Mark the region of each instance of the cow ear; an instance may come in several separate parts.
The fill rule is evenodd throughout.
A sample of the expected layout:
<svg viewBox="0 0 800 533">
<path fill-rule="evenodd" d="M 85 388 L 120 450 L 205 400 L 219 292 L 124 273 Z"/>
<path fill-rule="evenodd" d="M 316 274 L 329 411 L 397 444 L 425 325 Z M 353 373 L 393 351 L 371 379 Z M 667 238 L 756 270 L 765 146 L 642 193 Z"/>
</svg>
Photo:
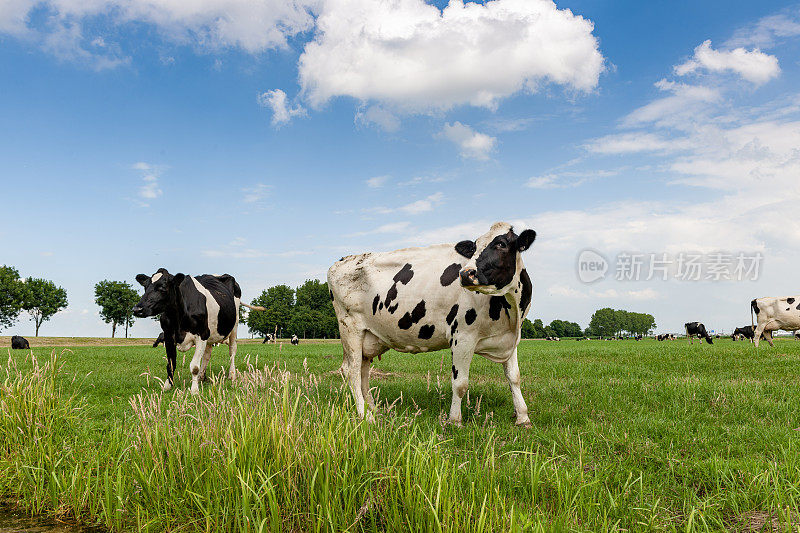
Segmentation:
<svg viewBox="0 0 800 533">
<path fill-rule="evenodd" d="M 518 251 L 522 252 L 527 250 L 531 245 L 534 241 L 536 237 L 536 231 L 528 229 L 523 231 L 518 237 L 516 241 L 516 246 Z"/>
<path fill-rule="evenodd" d="M 455 250 L 461 255 L 469 259 L 472 258 L 476 250 L 476 242 L 469 240 L 461 241 L 455 245 Z"/>
<path fill-rule="evenodd" d="M 185 279 L 185 275 L 181 273 L 178 273 L 173 276 L 172 281 L 176 286 L 181 284 L 184 280 Z"/>
<path fill-rule="evenodd" d="M 144 274 L 138 274 L 135 279 L 141 285 L 146 288 L 151 282 L 151 278 L 148 276 Z"/>
</svg>

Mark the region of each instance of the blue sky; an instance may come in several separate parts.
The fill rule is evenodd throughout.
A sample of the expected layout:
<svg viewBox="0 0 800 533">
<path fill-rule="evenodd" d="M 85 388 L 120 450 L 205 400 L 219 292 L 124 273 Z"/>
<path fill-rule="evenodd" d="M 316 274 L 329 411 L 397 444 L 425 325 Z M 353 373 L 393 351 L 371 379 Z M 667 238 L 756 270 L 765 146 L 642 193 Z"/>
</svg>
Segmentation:
<svg viewBox="0 0 800 533">
<path fill-rule="evenodd" d="M 800 193 L 800 4 L 789 2 L 563 2 L 506 0 L 428 5 L 420 0 L 201 1 L 188 3 L 165 0 L 6 0 L 0 6 L 0 168 L 5 201 L 0 216 L 1 262 L 16 266 L 23 276 L 48 277 L 67 289 L 71 306 L 43 326 L 42 335 L 109 335 L 93 301 L 93 284 L 102 279 L 127 280 L 161 267 L 193 274 L 230 272 L 240 281 L 248 301 L 269 285 L 323 278 L 329 265 L 344 254 L 475 238 L 497 219 L 536 229 L 539 237 L 525 259 L 535 285 L 531 317 L 568 319 L 586 325 L 593 309 L 609 306 L 653 313 L 661 331 L 679 331 L 685 321 L 698 320 L 724 331 L 749 322 L 748 303 L 755 296 L 797 294 L 795 266 L 800 258 L 800 224 L 795 214 Z M 620 254 L 761 253 L 764 261 L 756 281 L 615 280 L 614 259 Z M 576 274 L 576 257 L 586 247 L 600 252 L 612 265 L 606 280 L 583 284 Z M 133 336 L 155 336 L 153 321 L 137 321 Z M 33 326 L 24 315 L 9 333 L 32 334 Z"/>
</svg>

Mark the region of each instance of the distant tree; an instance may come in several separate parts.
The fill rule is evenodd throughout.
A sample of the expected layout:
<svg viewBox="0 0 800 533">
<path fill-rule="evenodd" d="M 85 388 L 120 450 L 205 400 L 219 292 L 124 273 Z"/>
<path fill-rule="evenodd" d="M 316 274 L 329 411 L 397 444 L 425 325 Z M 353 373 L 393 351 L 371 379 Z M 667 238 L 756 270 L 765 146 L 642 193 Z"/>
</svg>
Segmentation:
<svg viewBox="0 0 800 533">
<path fill-rule="evenodd" d="M 521 338 L 528 339 L 535 338 L 535 329 L 532 322 L 528 319 L 526 317 L 523 321 L 521 328 Z"/>
<path fill-rule="evenodd" d="M 598 336 L 611 336 L 616 335 L 619 330 L 616 313 L 612 308 L 603 308 L 595 311 L 590 320 L 589 326 L 593 335 Z"/>
<path fill-rule="evenodd" d="M 545 338 L 547 335 L 545 328 L 541 319 L 535 319 L 533 323 L 534 331 L 534 338 Z"/>
<path fill-rule="evenodd" d="M 19 314 L 22 308 L 22 303 L 24 292 L 23 284 L 20 280 L 19 273 L 14 267 L 3 265 L 0 269 L 0 329 L 11 327 L 16 321 Z"/>
<path fill-rule="evenodd" d="M 66 290 L 56 285 L 51 281 L 43 279 L 28 277 L 25 282 L 24 287 L 22 305 L 22 309 L 28 312 L 35 324 L 35 336 L 38 337 L 40 327 L 44 321 L 47 321 L 58 312 L 67 307 L 68 303 Z"/>
<path fill-rule="evenodd" d="M 565 330 L 564 337 L 579 337 L 584 336 L 580 325 L 574 322 L 565 322 L 564 330 Z"/>
<path fill-rule="evenodd" d="M 314 311 L 306 305 L 295 305 L 292 312 L 292 316 L 288 324 L 287 337 L 291 334 L 295 334 L 299 337 L 304 338 L 314 338 L 318 336 L 316 332 L 320 329 L 318 320 L 319 316 L 318 312 Z"/>
<path fill-rule="evenodd" d="M 132 325 L 134 319 L 132 311 L 133 306 L 137 304 L 140 299 L 138 292 L 134 289 L 127 282 L 104 280 L 99 282 L 95 286 L 95 302 L 101 308 L 100 314 L 104 321 L 112 324 L 112 338 L 115 338 L 116 327 L 119 325 L 124 325 L 126 339 L 128 334 L 128 327 Z"/>
<path fill-rule="evenodd" d="M 251 311 L 247 317 L 246 324 L 251 331 L 264 335 L 275 332 L 276 327 L 282 330 L 287 328 L 292 317 L 295 298 L 295 290 L 286 285 L 277 285 L 264 290 L 251 304 L 265 307 L 267 311 Z"/>
</svg>

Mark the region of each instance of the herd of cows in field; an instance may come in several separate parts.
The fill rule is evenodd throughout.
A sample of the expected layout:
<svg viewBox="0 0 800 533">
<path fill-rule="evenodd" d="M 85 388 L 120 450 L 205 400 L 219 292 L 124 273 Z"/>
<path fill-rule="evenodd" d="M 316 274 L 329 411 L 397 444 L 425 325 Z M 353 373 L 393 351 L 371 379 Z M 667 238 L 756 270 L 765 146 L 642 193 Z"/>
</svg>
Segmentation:
<svg viewBox="0 0 800 533">
<path fill-rule="evenodd" d="M 328 271 L 327 280 L 340 331 L 343 353 L 342 372 L 351 389 L 359 416 L 371 418 L 376 405 L 369 386 L 371 362 L 390 349 L 411 354 L 449 348 L 452 352 L 452 398 L 448 421 L 461 423 L 461 401 L 467 391 L 470 364 L 475 353 L 503 366 L 515 409 L 516 425 L 529 424 L 528 409 L 520 389 L 521 379 L 517 353 L 522 322 L 531 305 L 532 285 L 521 256 L 533 243 L 537 234 L 528 228 L 517 235 L 509 223 L 497 222 L 483 235 L 456 243 L 346 256 L 335 262 Z M 162 332 L 154 344 L 164 343 L 167 359 L 164 391 L 172 388 L 178 350 L 195 349 L 189 368 L 192 376 L 191 393 L 198 393 L 215 344 L 227 343 L 230 357 L 229 378 L 236 379 L 237 330 L 240 305 L 259 312 L 265 308 L 241 303 L 241 288 L 232 276 L 172 274 L 162 267 L 152 275 L 138 274 L 136 279 L 146 290 L 132 313 L 139 318 L 159 315 Z M 751 338 L 756 345 L 762 337 L 772 345 L 772 331 L 800 329 L 800 297 L 790 298 L 759 298 L 750 303 L 758 324 L 736 329 L 732 338 Z M 711 344 L 713 339 L 701 322 L 691 322 L 684 325 L 689 343 L 696 337 Z M 672 334 L 658 335 L 659 341 L 676 339 Z M 263 342 L 275 342 L 274 336 L 268 336 Z M 292 345 L 300 341 L 293 335 Z"/>
</svg>

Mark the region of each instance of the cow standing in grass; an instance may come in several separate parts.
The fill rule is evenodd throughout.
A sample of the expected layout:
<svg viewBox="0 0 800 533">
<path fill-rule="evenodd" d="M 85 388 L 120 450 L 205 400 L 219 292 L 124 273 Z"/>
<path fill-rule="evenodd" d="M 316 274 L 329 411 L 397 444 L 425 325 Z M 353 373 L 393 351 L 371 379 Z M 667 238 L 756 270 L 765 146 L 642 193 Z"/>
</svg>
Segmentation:
<svg viewBox="0 0 800 533">
<path fill-rule="evenodd" d="M 219 276 L 210 275 L 188 276 L 180 273 L 173 276 L 166 269 L 162 268 L 151 276 L 140 274 L 135 278 L 146 290 L 140 301 L 133 309 L 133 314 L 140 318 L 159 315 L 164 337 L 164 343 L 167 355 L 167 378 L 163 386 L 165 391 L 173 387 L 173 375 L 177 360 L 177 350 L 187 351 L 194 344 L 195 350 L 190 366 L 192 377 L 191 393 L 199 393 L 199 381 L 203 379 L 214 344 L 228 342 L 230 357 L 229 376 L 232 380 L 236 378 L 235 359 L 237 347 L 237 330 L 240 305 L 257 310 L 265 309 L 241 303 L 241 289 L 233 277 L 227 274 Z"/>
<path fill-rule="evenodd" d="M 757 322 L 754 332 L 754 343 L 757 348 L 762 335 L 769 344 L 773 346 L 772 332 L 777 330 L 794 331 L 800 329 L 800 296 L 791 297 L 767 297 L 751 300 L 751 317 L 755 315 Z"/>
<path fill-rule="evenodd" d="M 703 323 L 697 322 L 691 322 L 685 324 L 685 329 L 687 337 L 691 345 L 694 337 L 697 336 L 702 344 L 702 339 L 705 339 L 708 344 L 713 344 L 712 337 L 708 333 Z"/>
<path fill-rule="evenodd" d="M 11 349 L 30 349 L 30 346 L 28 340 L 21 336 L 14 335 L 11 339 Z"/>
<path fill-rule="evenodd" d="M 522 322 L 530 307 L 532 286 L 520 254 L 529 248 L 536 236 L 534 231 L 526 230 L 517 235 L 508 223 L 497 222 L 488 232 L 474 240 L 380 253 L 368 253 L 344 257 L 329 269 L 327 279 L 339 325 L 344 354 L 343 371 L 349 382 L 359 416 L 364 416 L 366 403 L 371 410 L 376 406 L 369 388 L 369 373 L 373 359 L 390 349 L 408 353 L 416 353 L 452 348 L 452 398 L 449 420 L 457 425 L 462 421 L 461 402 L 467 391 L 469 369 L 474 353 L 503 365 L 511 389 L 517 424 L 529 424 L 528 410 L 521 392 L 517 350 Z"/>
</svg>

